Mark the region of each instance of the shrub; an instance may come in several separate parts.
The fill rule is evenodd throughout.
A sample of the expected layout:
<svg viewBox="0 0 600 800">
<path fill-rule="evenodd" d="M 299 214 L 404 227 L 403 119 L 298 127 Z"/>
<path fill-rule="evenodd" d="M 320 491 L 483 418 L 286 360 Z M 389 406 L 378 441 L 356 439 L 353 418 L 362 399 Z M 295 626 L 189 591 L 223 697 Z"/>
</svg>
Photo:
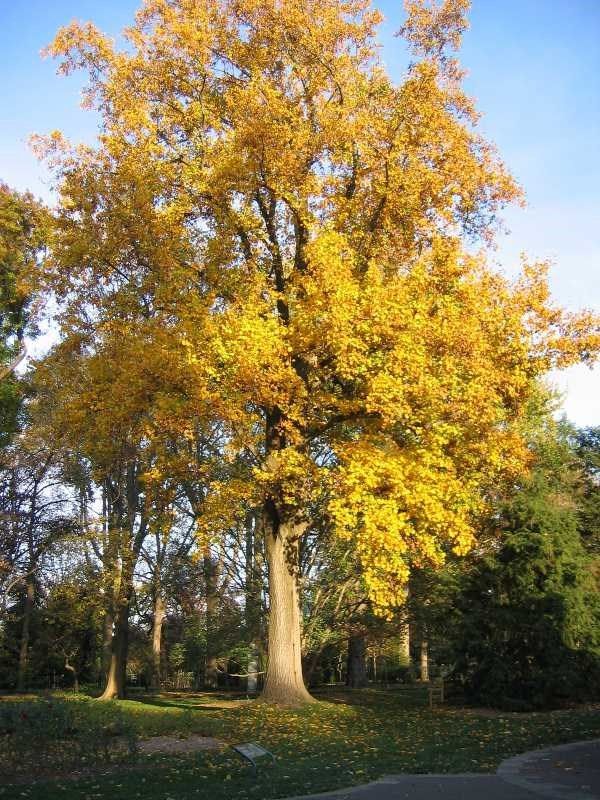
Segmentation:
<svg viewBox="0 0 600 800">
<path fill-rule="evenodd" d="M 11 700 L 0 703 L 0 774 L 15 775 L 22 773 L 58 772 L 89 767 L 95 764 L 128 760 L 136 756 L 137 742 L 134 727 L 115 703 L 97 703 L 85 698 L 65 699 L 58 697 L 48 697 L 25 701 Z"/>
</svg>

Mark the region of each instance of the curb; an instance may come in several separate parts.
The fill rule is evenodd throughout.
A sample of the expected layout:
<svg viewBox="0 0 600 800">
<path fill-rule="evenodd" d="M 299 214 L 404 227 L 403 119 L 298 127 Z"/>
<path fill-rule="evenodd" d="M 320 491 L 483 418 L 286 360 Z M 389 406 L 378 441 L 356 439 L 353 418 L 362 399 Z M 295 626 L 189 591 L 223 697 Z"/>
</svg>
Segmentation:
<svg viewBox="0 0 600 800">
<path fill-rule="evenodd" d="M 471 779 L 486 777 L 497 777 L 492 773 L 401 773 L 403 774 L 385 775 L 366 784 L 358 784 L 350 787 L 346 787 L 298 796 L 293 796 L 279 799 L 282 800 L 314 800 L 314 798 L 319 798 L 334 797 L 338 800 L 344 800 L 353 794 L 371 787 L 401 783 L 408 779 L 446 779 L 450 778 Z"/>
<path fill-rule="evenodd" d="M 553 800 L 598 800 L 598 796 L 575 789 L 570 789 L 562 785 L 550 782 L 544 782 L 543 779 L 534 781 L 522 776 L 519 770 L 529 762 L 543 758 L 550 758 L 564 753 L 568 753 L 581 747 L 593 745 L 600 745 L 600 739 L 590 739 L 541 749 L 527 752 L 503 761 L 499 766 L 496 774 L 504 781 L 534 793 Z"/>
<path fill-rule="evenodd" d="M 368 788 L 378 786 L 381 782 L 381 778 L 366 784 L 359 784 L 351 787 L 347 787 L 319 792 L 306 795 L 287 797 L 280 800 L 314 800 L 314 798 L 329 797 L 336 797 L 340 800 L 345 800 L 345 798 L 357 792 Z"/>
</svg>

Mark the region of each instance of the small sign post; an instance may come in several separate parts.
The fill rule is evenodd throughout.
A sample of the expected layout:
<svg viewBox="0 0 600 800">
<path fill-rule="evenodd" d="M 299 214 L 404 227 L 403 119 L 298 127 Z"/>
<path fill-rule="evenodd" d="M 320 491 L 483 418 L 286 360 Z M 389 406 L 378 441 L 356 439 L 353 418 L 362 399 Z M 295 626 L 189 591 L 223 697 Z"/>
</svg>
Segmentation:
<svg viewBox="0 0 600 800">
<path fill-rule="evenodd" d="M 256 759 L 266 756 L 270 756 L 273 764 L 275 761 L 275 756 L 269 751 L 255 743 L 245 743 L 237 745 L 232 745 L 232 749 L 239 753 L 244 758 L 250 762 L 256 771 L 257 767 Z"/>
</svg>

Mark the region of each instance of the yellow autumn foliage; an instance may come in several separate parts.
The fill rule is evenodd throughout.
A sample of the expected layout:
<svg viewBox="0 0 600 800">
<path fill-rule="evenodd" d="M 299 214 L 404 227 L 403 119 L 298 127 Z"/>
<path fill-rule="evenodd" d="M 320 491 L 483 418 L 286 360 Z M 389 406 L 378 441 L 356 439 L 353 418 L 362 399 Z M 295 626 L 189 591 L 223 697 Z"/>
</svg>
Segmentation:
<svg viewBox="0 0 600 800">
<path fill-rule="evenodd" d="M 522 433 L 525 412 L 541 377 L 551 368 L 594 358 L 599 344 L 597 320 L 590 314 L 569 314 L 551 305 L 544 264 L 525 264 L 520 280 L 510 283 L 463 246 L 463 236 L 491 239 L 499 210 L 522 195 L 493 148 L 476 130 L 477 114 L 460 85 L 460 69 L 450 53 L 465 27 L 466 0 L 446 0 L 439 6 L 410 0 L 404 34 L 417 55 L 406 77 L 397 85 L 386 74 L 375 43 L 380 14 L 361 0 L 145 0 L 121 51 L 91 25 L 70 24 L 48 49 L 66 72 L 82 67 L 89 75 L 88 103 L 102 113 L 103 127 L 96 149 L 74 150 L 54 135 L 45 147 L 55 169 L 60 196 L 49 281 L 63 302 L 63 340 L 51 368 L 63 374 L 61 426 L 100 451 L 125 432 L 150 447 L 160 475 L 200 475 L 207 483 L 202 535 L 218 535 L 246 503 L 264 505 L 273 526 L 305 528 L 317 503 L 338 535 L 354 544 L 372 600 L 382 609 L 400 600 L 411 563 L 441 563 L 448 552 L 465 553 L 473 544 L 477 520 L 492 487 L 524 470 L 529 460 Z M 217 427 L 222 442 L 212 456 L 223 463 L 209 468 L 192 457 L 196 433 Z M 237 458 L 246 469 L 226 470 Z"/>
</svg>

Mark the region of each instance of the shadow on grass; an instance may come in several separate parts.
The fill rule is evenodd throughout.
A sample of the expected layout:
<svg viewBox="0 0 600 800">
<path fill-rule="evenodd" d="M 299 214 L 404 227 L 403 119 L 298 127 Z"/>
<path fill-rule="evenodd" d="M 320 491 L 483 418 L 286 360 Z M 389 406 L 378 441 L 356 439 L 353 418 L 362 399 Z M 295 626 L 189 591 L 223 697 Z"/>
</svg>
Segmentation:
<svg viewBox="0 0 600 800">
<path fill-rule="evenodd" d="M 128 702 L 134 703 L 144 706 L 150 706 L 162 708 L 177 708 L 185 710 L 202 711 L 230 711 L 251 704 L 252 700 L 246 698 L 246 696 L 238 693 L 232 694 L 222 693 L 203 692 L 191 694 L 175 694 L 161 693 L 127 698 Z"/>
<path fill-rule="evenodd" d="M 318 700 L 339 705 L 359 706 L 376 710 L 383 710 L 392 708 L 417 710 L 427 706 L 427 692 L 423 687 L 417 686 L 391 690 L 375 688 L 356 689 L 336 688 L 319 688 L 312 691 L 313 696 Z"/>
</svg>

